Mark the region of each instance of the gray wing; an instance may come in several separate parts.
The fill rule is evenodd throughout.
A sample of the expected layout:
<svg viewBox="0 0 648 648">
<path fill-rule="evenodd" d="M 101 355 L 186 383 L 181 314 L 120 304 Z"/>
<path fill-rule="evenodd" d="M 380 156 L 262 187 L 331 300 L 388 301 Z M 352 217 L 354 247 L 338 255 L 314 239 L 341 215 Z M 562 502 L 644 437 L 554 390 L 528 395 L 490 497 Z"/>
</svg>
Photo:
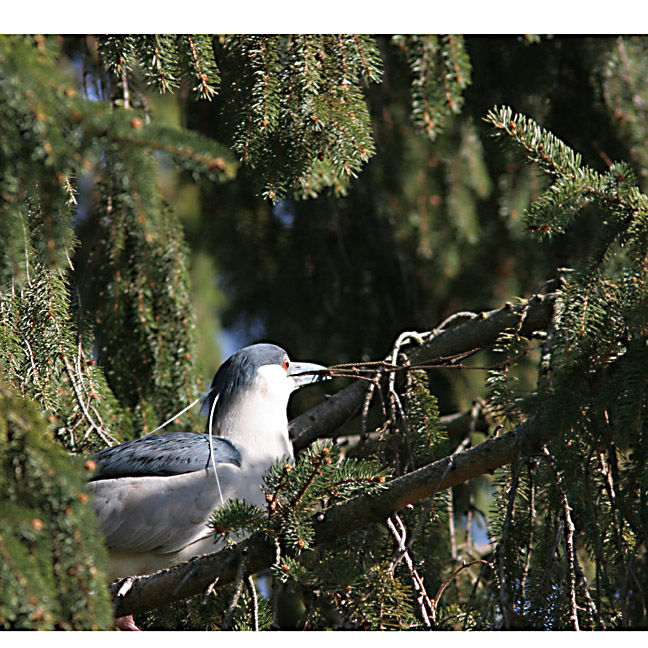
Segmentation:
<svg viewBox="0 0 648 648">
<path fill-rule="evenodd" d="M 97 470 L 88 486 L 92 494 L 91 505 L 96 513 L 108 547 L 120 552 L 172 552 L 181 549 L 209 532 L 205 522 L 215 507 L 221 503 L 220 494 L 212 466 L 209 439 L 207 434 L 178 432 L 160 434 L 135 440 L 101 451 L 95 455 Z M 215 463 L 219 464 L 218 475 L 231 475 L 229 479 L 239 480 L 241 455 L 232 443 L 220 437 L 212 437 Z"/>
<path fill-rule="evenodd" d="M 90 502 L 95 512 L 109 548 L 119 552 L 147 552 L 164 553 L 178 551 L 200 538 L 208 535 L 210 531 L 205 523 L 212 511 L 221 504 L 220 495 L 212 468 L 170 476 L 125 477 L 114 479 L 101 479 L 87 484 L 92 496 Z M 232 465 L 222 464 L 218 467 L 218 475 L 224 491 L 225 501 L 230 495 L 230 489 L 225 486 L 233 479 L 236 484 L 240 478 L 240 470 Z"/>
<path fill-rule="evenodd" d="M 178 475 L 202 470 L 211 466 L 211 455 L 208 435 L 188 432 L 171 432 L 137 439 L 98 452 L 94 457 L 98 467 L 90 481 L 128 477 L 145 477 Z M 215 463 L 231 463 L 240 468 L 241 456 L 235 446 L 229 441 L 223 438 L 213 436 L 212 440 Z"/>
</svg>

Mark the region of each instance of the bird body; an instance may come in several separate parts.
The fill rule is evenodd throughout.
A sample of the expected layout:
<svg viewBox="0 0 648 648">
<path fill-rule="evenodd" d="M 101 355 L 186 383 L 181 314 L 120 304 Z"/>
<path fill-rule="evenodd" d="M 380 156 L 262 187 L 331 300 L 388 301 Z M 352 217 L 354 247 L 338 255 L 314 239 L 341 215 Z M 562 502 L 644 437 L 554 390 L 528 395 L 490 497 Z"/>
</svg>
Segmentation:
<svg viewBox="0 0 648 648">
<path fill-rule="evenodd" d="M 174 432 L 149 436 L 106 449 L 96 455 L 98 469 L 88 486 L 93 492 L 92 503 L 105 536 L 109 554 L 110 575 L 112 579 L 149 573 L 181 563 L 193 557 L 217 550 L 213 533 L 207 524 L 213 510 L 229 499 L 236 498 L 263 508 L 266 503 L 261 488 L 265 472 L 278 459 L 294 456 L 288 433 L 287 405 L 290 395 L 297 387 L 316 381 L 318 376 L 299 374 L 325 369 L 320 365 L 290 362 L 285 351 L 276 345 L 256 344 L 238 351 L 223 364 L 215 376 L 208 401 L 212 438 L 211 442 L 208 434 Z"/>
<path fill-rule="evenodd" d="M 131 575 L 147 574 L 181 563 L 196 555 L 215 550 L 214 538 L 209 536 L 205 523 L 209 515 L 219 503 L 218 491 L 212 469 L 187 474 L 163 477 L 131 478 L 127 477 L 93 482 L 95 494 L 95 506 L 109 553 L 109 576 L 111 580 Z M 209 547 L 202 543 L 205 539 L 209 539 Z"/>
</svg>

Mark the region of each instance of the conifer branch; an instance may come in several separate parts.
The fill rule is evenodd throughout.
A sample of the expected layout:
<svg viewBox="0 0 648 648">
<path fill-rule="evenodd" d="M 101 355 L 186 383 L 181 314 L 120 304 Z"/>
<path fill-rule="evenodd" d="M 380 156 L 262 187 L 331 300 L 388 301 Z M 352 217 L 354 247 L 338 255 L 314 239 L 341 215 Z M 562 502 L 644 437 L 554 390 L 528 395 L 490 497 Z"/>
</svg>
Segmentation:
<svg viewBox="0 0 648 648">
<path fill-rule="evenodd" d="M 210 72 L 214 79 L 215 83 L 219 82 L 217 71 L 212 65 L 208 68 L 201 60 L 200 54 L 198 48 L 199 43 L 202 39 L 202 37 L 197 38 L 189 35 L 185 35 L 181 37 L 181 43 L 188 45 L 190 63 L 194 71 L 198 84 L 193 89 L 202 98 L 209 100 L 217 93 L 216 87 L 210 83 Z"/>
</svg>

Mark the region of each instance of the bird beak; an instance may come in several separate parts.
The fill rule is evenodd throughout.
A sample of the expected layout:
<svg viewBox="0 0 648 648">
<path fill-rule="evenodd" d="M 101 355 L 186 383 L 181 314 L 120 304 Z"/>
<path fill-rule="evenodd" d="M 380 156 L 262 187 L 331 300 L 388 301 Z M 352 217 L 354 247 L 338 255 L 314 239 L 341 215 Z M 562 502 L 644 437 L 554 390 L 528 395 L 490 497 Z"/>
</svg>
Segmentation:
<svg viewBox="0 0 648 648">
<path fill-rule="evenodd" d="M 287 373 L 292 378 L 295 383 L 295 390 L 306 385 L 330 379 L 330 376 L 310 372 L 317 372 L 324 371 L 328 368 L 318 364 L 301 362 L 292 362 Z"/>
</svg>

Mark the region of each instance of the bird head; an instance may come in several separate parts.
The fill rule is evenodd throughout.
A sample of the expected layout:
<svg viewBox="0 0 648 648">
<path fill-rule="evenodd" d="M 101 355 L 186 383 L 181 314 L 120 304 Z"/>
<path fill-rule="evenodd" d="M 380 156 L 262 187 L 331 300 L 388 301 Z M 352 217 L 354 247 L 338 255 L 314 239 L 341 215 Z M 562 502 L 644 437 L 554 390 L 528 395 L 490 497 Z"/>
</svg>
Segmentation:
<svg viewBox="0 0 648 648">
<path fill-rule="evenodd" d="M 257 396 L 266 398 L 285 410 L 291 393 L 298 388 L 329 378 L 319 373 L 326 367 L 313 363 L 292 361 L 285 350 L 277 345 L 266 343 L 259 343 L 241 349 L 228 358 L 220 367 L 213 380 L 210 392 L 205 402 L 207 414 L 215 400 L 214 419 L 216 420 L 231 408 L 240 405 L 242 399 Z"/>
</svg>

